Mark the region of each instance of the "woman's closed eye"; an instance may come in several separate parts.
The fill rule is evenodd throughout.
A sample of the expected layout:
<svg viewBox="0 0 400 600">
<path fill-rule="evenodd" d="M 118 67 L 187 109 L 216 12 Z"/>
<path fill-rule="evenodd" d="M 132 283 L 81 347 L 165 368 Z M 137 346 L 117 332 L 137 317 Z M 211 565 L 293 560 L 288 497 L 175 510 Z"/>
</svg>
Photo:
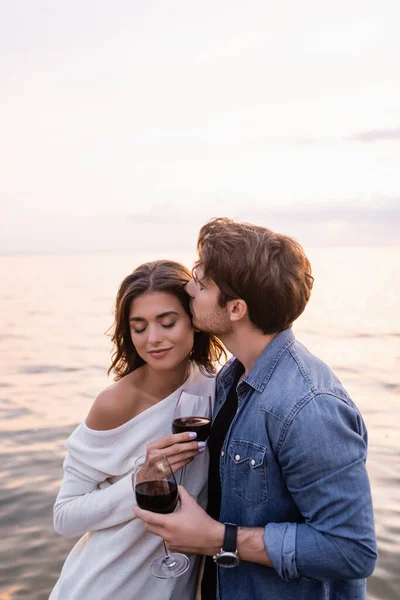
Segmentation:
<svg viewBox="0 0 400 600">
<path fill-rule="evenodd" d="M 176 325 L 176 321 L 171 322 L 173 323 L 162 324 L 160 325 L 164 328 L 168 329 L 172 328 Z M 133 328 L 133 332 L 136 334 L 140 334 L 144 332 L 147 328 L 147 325 L 146 327 L 139 329 Z"/>
<path fill-rule="evenodd" d="M 143 328 L 139 330 L 140 329 L 137 329 L 133 328 L 133 332 L 136 334 L 138 334 L 143 333 L 146 329 L 146 327 Z"/>
</svg>

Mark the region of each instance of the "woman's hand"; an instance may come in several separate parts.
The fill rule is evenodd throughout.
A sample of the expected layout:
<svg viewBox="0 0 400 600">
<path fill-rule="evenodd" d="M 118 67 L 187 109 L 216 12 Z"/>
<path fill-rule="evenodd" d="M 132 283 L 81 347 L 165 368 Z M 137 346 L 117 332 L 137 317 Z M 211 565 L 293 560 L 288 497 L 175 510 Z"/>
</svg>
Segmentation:
<svg viewBox="0 0 400 600">
<path fill-rule="evenodd" d="M 194 457 L 205 451 L 205 442 L 201 442 L 193 441 L 197 434 L 193 432 L 183 432 L 185 433 L 172 434 L 158 440 L 151 442 L 147 447 L 147 452 L 159 452 L 166 455 L 174 473 L 191 462 Z"/>
</svg>

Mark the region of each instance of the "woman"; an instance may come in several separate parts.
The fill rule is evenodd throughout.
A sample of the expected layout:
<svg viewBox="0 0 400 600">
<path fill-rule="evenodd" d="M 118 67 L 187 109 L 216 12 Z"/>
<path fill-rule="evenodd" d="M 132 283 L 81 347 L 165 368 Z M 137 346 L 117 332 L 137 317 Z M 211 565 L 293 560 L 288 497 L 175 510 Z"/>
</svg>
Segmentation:
<svg viewBox="0 0 400 600">
<path fill-rule="evenodd" d="M 175 579 L 159 580 L 150 574 L 150 565 L 154 559 L 163 555 L 162 540 L 145 530 L 143 521 L 134 517 L 133 506 L 135 502 L 131 477 L 136 459 L 149 449 L 164 450 L 174 471 L 197 459 L 185 472 L 185 486 L 201 505 L 205 505 L 208 459 L 203 443 L 194 441 L 189 433 L 170 435 L 171 425 L 176 402 L 182 389 L 201 395 L 207 393 L 214 395 L 214 362 L 219 360 L 224 351 L 219 341 L 202 332 L 195 332 L 191 320 L 188 297 L 183 287 L 192 278 L 185 267 L 173 261 L 157 261 L 141 265 L 123 281 L 117 294 L 113 335 L 114 353 L 110 371 L 114 370 L 116 382 L 97 397 L 85 421 L 73 433 L 66 443 L 67 453 L 64 464 L 64 475 L 54 509 L 55 530 L 62 535 L 72 536 L 83 534 L 67 558 L 50 600 L 128 600 L 132 599 L 159 600 L 192 600 L 195 595 L 198 561 L 192 556 L 190 571 Z"/>
</svg>

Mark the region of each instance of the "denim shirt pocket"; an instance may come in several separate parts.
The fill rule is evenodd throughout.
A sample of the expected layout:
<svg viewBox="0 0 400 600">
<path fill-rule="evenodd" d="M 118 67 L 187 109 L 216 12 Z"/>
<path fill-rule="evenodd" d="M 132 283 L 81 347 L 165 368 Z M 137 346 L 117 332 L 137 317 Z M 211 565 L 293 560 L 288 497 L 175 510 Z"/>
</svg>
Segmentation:
<svg viewBox="0 0 400 600">
<path fill-rule="evenodd" d="M 242 500 L 247 508 L 254 507 L 267 501 L 268 500 L 267 477 L 266 452 L 266 447 L 250 442 L 238 440 L 232 440 L 229 446 L 228 452 L 229 458 L 229 468 L 232 490 L 232 492 Z"/>
</svg>

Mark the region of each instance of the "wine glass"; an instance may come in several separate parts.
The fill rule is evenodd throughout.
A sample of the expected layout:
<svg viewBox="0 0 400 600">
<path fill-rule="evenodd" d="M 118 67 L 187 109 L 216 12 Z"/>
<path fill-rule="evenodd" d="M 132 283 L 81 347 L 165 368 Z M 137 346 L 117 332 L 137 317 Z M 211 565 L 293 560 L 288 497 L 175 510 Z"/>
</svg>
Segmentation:
<svg viewBox="0 0 400 600">
<path fill-rule="evenodd" d="M 165 454 L 159 453 L 150 453 L 140 457 L 135 462 L 135 467 L 133 479 L 137 505 L 143 509 L 162 514 L 172 513 L 176 508 L 178 501 L 178 489 L 174 474 Z M 188 557 L 183 554 L 169 552 L 163 539 L 165 557 L 154 560 L 151 566 L 151 573 L 156 577 L 162 579 L 168 579 L 177 577 L 185 573 L 190 565 Z"/>
<path fill-rule="evenodd" d="M 187 432 L 196 432 L 197 436 L 196 441 L 201 441 L 206 442 L 209 436 L 211 427 L 212 409 L 212 402 L 210 394 L 198 395 L 187 392 L 183 390 L 180 394 L 174 412 L 172 426 L 172 430 L 173 434 Z M 180 484 L 183 478 L 186 466 L 181 469 Z"/>
</svg>

